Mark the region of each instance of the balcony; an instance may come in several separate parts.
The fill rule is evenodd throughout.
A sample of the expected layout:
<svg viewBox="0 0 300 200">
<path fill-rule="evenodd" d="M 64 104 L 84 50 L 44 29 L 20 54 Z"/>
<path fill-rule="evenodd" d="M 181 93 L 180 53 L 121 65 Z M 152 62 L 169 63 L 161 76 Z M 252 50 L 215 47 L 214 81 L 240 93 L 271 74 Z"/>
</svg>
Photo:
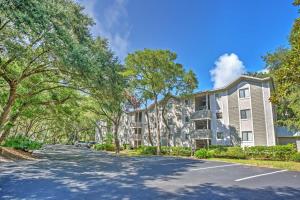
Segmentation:
<svg viewBox="0 0 300 200">
<path fill-rule="evenodd" d="M 196 110 L 196 111 L 192 113 L 190 119 L 192 120 L 207 119 L 211 119 L 212 113 L 211 115 L 211 110 Z"/>
<path fill-rule="evenodd" d="M 209 129 L 196 129 L 198 130 L 194 130 L 191 135 L 192 138 L 195 139 L 211 139 L 212 137 L 212 131 Z"/>
<path fill-rule="evenodd" d="M 143 126 L 143 122 L 132 122 L 131 121 L 130 126 L 136 128 L 141 128 Z"/>
</svg>

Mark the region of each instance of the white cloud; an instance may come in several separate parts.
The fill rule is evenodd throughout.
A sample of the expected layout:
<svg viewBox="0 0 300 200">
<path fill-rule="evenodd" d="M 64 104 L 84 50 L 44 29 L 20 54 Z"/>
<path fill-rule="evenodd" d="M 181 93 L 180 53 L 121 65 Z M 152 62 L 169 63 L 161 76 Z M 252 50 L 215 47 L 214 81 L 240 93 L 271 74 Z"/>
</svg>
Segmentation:
<svg viewBox="0 0 300 200">
<path fill-rule="evenodd" d="M 215 63 L 214 70 L 213 68 L 210 72 L 211 76 L 211 79 L 214 83 L 214 89 L 219 88 L 225 86 L 241 75 L 246 72 L 243 62 L 239 59 L 237 55 L 233 53 L 229 54 L 226 53 L 218 58 L 218 59 Z"/>
<path fill-rule="evenodd" d="M 95 0 L 79 0 L 79 3 L 85 7 L 84 12 L 88 15 L 94 19 L 95 24 L 92 28 L 91 31 L 94 36 L 100 36 L 108 39 L 111 48 L 120 59 L 124 59 L 128 52 L 129 40 L 130 31 L 129 30 L 129 26 L 126 21 L 127 15 L 126 5 L 127 1 L 125 0 L 117 0 L 111 1 L 111 4 L 107 6 L 99 6 L 99 1 Z"/>
</svg>

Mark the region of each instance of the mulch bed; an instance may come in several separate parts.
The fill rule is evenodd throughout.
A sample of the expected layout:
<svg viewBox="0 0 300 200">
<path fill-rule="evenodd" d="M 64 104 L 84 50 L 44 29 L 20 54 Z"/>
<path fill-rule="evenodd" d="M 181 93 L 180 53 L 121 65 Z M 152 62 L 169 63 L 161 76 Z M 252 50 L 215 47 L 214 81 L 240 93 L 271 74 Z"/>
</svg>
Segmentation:
<svg viewBox="0 0 300 200">
<path fill-rule="evenodd" d="M 12 148 L 8 147 L 0 147 L 0 162 L 6 162 L 18 160 L 35 160 L 38 158 L 35 156 L 33 156 L 31 152 L 27 152 L 25 151 Z"/>
</svg>

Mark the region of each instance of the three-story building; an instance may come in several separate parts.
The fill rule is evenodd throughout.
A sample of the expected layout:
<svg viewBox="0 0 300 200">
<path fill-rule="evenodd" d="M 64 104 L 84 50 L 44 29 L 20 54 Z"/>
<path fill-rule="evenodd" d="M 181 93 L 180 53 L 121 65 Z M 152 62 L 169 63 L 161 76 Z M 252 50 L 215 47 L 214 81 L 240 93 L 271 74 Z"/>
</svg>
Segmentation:
<svg viewBox="0 0 300 200">
<path fill-rule="evenodd" d="M 169 98 L 167 102 L 164 99 L 159 102 L 160 119 L 161 141 L 161 145 L 180 146 L 194 146 L 198 148 L 209 145 L 233 145 L 250 146 L 263 145 L 268 146 L 275 145 L 276 138 L 274 128 L 275 113 L 272 104 L 269 100 L 273 86 L 271 78 L 258 78 L 246 76 L 242 76 L 237 79 L 223 88 L 195 93 L 188 98 L 174 97 Z M 122 118 L 119 135 L 121 143 L 125 144 L 129 144 L 135 147 L 142 145 L 150 145 L 152 139 L 153 146 L 157 144 L 156 131 L 156 125 L 154 115 L 154 105 L 150 105 L 147 109 L 142 109 L 127 113 Z"/>
</svg>

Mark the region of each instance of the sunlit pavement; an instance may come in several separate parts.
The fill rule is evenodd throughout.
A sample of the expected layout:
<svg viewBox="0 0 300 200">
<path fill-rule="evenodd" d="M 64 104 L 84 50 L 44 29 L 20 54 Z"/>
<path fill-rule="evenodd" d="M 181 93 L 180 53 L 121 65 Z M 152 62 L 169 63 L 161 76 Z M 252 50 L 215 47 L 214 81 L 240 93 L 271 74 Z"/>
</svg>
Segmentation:
<svg viewBox="0 0 300 200">
<path fill-rule="evenodd" d="M 64 145 L 47 146 L 47 147 L 37 153 L 41 156 L 41 160 L 10 163 L 0 163 L 0 199 L 95 199 L 218 199 L 259 199 L 263 200 L 272 199 L 300 199 L 300 173 L 281 170 L 253 167 L 244 165 L 210 161 L 165 157 L 121 157 L 101 152 L 97 152 L 87 149 L 82 149 Z"/>
</svg>

